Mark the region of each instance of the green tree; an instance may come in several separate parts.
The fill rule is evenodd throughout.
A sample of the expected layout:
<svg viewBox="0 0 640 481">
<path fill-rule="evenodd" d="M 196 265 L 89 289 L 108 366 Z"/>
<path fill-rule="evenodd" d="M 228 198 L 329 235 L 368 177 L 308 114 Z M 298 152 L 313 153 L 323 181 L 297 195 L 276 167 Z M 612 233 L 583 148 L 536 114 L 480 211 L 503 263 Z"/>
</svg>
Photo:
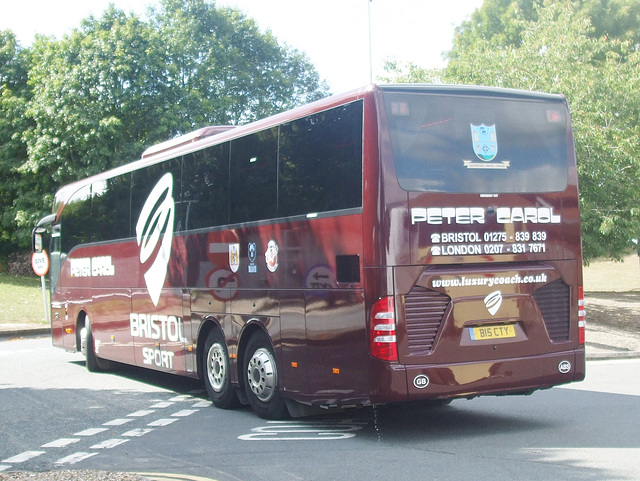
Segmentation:
<svg viewBox="0 0 640 481">
<path fill-rule="evenodd" d="M 228 8 L 218 8 L 209 0 L 162 0 L 160 10 L 153 13 L 153 19 L 157 30 L 167 43 L 167 64 L 169 76 L 180 98 L 178 115 L 193 126 L 207 124 L 236 124 L 255 120 L 325 96 L 328 90 L 306 56 L 298 51 L 280 46 L 270 31 L 261 34 L 254 20 L 249 19 L 237 10 Z"/>
<path fill-rule="evenodd" d="M 29 91 L 27 87 L 27 76 L 29 60 L 28 53 L 19 47 L 14 34 L 8 31 L 0 31 L 0 208 L 2 213 L 0 219 L 0 257 L 4 258 L 15 249 L 17 224 L 14 214 L 13 205 L 16 197 L 20 176 L 16 168 L 24 163 L 27 158 L 27 150 L 26 145 L 22 138 L 22 133 L 30 129 L 32 125 L 25 116 L 26 107 L 29 96 Z"/>
<path fill-rule="evenodd" d="M 50 208 L 52 195 L 60 185 L 93 174 L 137 158 L 145 145 L 171 133 L 163 104 L 163 50 L 156 31 L 133 15 L 128 15 L 111 7 L 98 19 L 92 17 L 82 22 L 81 27 L 59 41 L 45 37 L 38 37 L 31 48 L 32 64 L 29 74 L 29 85 L 33 94 L 28 106 L 27 115 L 35 125 L 25 133 L 29 157 L 19 168 L 21 176 L 13 212 L 22 244 L 27 244 L 31 228 L 40 216 Z"/>
<path fill-rule="evenodd" d="M 560 93 L 566 96 L 571 107 L 578 164 L 584 254 L 586 261 L 598 257 L 620 258 L 640 232 L 640 207 L 638 203 L 640 188 L 640 145 L 637 141 L 640 131 L 640 55 L 633 41 L 594 35 L 594 28 L 585 12 L 574 10 L 572 1 L 545 2 L 543 6 L 535 6 L 535 20 L 512 18 L 513 31 L 519 31 L 520 41 L 498 45 L 490 40 L 480 40 L 458 49 L 440 76 L 446 82 L 485 85 Z"/>
<path fill-rule="evenodd" d="M 519 46 L 522 42 L 527 23 L 539 21 L 539 8 L 545 5 L 545 0 L 485 0 L 482 6 L 474 12 L 469 20 L 464 22 L 455 30 L 453 49 L 447 54 L 448 58 L 456 59 L 459 55 L 479 42 L 494 47 Z M 629 42 L 636 51 L 640 46 L 640 3 L 636 0 L 573 0 L 572 7 L 579 16 L 590 18 L 592 27 L 587 34 L 595 39 L 606 36 Z"/>
</svg>

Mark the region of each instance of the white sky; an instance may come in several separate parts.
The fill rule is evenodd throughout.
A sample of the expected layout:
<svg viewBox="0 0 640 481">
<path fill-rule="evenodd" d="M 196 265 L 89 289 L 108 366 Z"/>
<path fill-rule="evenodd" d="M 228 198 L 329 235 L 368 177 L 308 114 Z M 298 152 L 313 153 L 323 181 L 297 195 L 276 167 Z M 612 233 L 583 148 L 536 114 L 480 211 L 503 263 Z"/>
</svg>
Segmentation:
<svg viewBox="0 0 640 481">
<path fill-rule="evenodd" d="M 483 0 L 371 0 L 325 0 L 316 2 L 308 0 L 217 0 L 218 6 L 234 6 L 256 20 L 262 32 L 269 28 L 280 42 L 306 53 L 322 77 L 336 93 L 367 84 L 370 78 L 369 47 L 369 7 L 371 22 L 371 43 L 373 79 L 384 74 L 383 63 L 385 58 L 394 58 L 402 62 L 412 62 L 424 68 L 443 66 L 442 52 L 450 49 L 454 27 L 470 17 L 471 13 L 482 4 Z M 156 0 L 0 0 L 0 30 L 9 29 L 15 33 L 23 46 L 30 45 L 35 34 L 53 35 L 58 38 L 79 26 L 81 20 L 91 14 L 99 17 L 110 2 L 124 10 L 144 15 L 148 5 L 156 4 Z"/>
</svg>

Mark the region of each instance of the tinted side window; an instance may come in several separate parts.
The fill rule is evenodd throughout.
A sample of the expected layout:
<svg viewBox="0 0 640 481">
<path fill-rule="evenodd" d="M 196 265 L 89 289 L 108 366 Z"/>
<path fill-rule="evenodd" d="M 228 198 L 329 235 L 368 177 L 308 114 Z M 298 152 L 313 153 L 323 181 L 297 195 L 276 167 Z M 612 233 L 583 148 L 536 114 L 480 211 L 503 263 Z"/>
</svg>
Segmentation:
<svg viewBox="0 0 640 481">
<path fill-rule="evenodd" d="M 173 228 L 175 232 L 183 230 L 184 224 L 184 208 L 181 202 L 181 159 L 174 159 L 137 171 L 135 171 L 132 176 L 131 209 L 131 236 L 136 236 L 136 226 L 143 207 L 153 189 L 163 176 L 169 172 L 173 178 L 173 188 L 171 194 L 174 201 L 175 210 L 174 215 L 174 224 Z"/>
<path fill-rule="evenodd" d="M 88 185 L 78 190 L 70 199 L 65 206 L 62 216 L 61 241 L 61 252 L 68 253 L 77 245 L 87 243 L 91 241 L 92 226 L 91 219 L 91 186 Z"/>
<path fill-rule="evenodd" d="M 230 223 L 238 223 L 273 218 L 277 216 L 277 128 L 272 128 L 235 140 L 231 142 L 230 163 Z"/>
<path fill-rule="evenodd" d="M 300 119 L 281 126 L 280 137 L 279 194 L 279 217 L 359 207 L 362 203 L 362 149 L 363 103 L 358 101 Z"/>
<path fill-rule="evenodd" d="M 129 225 L 130 209 L 130 174 L 127 174 L 93 183 L 92 186 L 92 208 L 91 217 L 94 227 L 93 241 L 97 242 L 130 237 Z"/>
<path fill-rule="evenodd" d="M 229 186 L 229 143 L 209 147 L 205 150 L 184 156 L 183 203 L 185 214 L 185 229 L 196 229 L 223 225 L 228 223 Z"/>
</svg>

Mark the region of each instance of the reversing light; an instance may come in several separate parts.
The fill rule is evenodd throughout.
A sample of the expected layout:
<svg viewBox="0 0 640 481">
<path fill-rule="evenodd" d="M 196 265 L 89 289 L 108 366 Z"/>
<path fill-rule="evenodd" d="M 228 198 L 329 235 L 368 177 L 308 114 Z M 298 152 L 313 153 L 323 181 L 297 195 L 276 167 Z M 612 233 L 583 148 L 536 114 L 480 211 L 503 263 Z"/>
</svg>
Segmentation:
<svg viewBox="0 0 640 481">
<path fill-rule="evenodd" d="M 584 345 L 585 343 L 586 319 L 585 303 L 584 298 L 583 287 L 579 285 L 578 290 L 578 336 L 579 344 Z"/>
<path fill-rule="evenodd" d="M 375 358 L 387 361 L 398 361 L 396 329 L 394 300 L 393 297 L 386 297 L 377 301 L 372 307 L 370 318 L 370 354 Z"/>
</svg>

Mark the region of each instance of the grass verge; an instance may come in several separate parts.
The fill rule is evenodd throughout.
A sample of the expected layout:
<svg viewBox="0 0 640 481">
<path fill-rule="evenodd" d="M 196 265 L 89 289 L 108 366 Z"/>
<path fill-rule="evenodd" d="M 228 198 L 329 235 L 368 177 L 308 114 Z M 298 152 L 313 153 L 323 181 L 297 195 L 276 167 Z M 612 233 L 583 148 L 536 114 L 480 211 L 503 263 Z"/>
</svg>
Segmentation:
<svg viewBox="0 0 640 481">
<path fill-rule="evenodd" d="M 33 323 L 46 325 L 44 314 L 43 300 L 40 279 L 35 276 L 13 276 L 6 273 L 0 273 L 0 323 Z"/>
</svg>

